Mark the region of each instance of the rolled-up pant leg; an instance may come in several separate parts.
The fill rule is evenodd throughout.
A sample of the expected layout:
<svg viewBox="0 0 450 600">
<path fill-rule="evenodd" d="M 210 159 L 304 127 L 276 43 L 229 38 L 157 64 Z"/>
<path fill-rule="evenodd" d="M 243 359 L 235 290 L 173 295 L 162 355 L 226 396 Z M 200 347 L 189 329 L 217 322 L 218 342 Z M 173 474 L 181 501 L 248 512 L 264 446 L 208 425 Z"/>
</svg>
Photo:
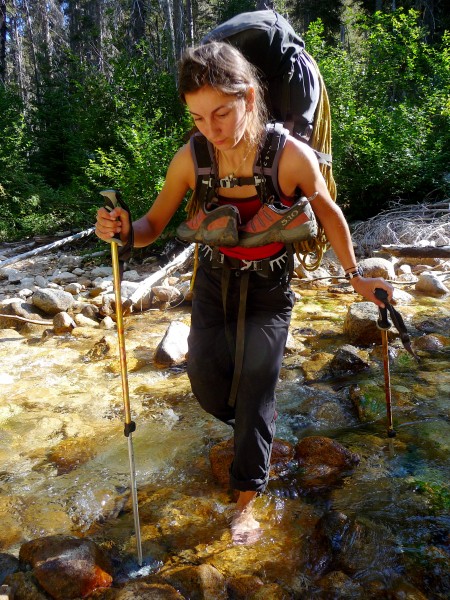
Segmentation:
<svg viewBox="0 0 450 600">
<path fill-rule="evenodd" d="M 263 278 L 255 273 L 251 274 L 248 287 L 247 308 L 245 322 L 245 348 L 243 365 L 234 409 L 228 405 L 229 396 L 234 367 L 234 349 L 229 346 L 225 333 L 220 280 L 220 275 L 199 270 L 196 283 L 197 293 L 194 297 L 192 313 L 192 324 L 189 339 L 188 371 L 193 391 L 203 408 L 208 412 L 235 428 L 234 442 L 235 450 L 230 479 L 232 488 L 243 491 L 262 491 L 267 484 L 272 443 L 275 430 L 274 418 L 275 410 L 275 388 L 278 380 L 293 304 L 293 294 L 287 283 Z M 239 277 L 231 277 L 228 298 L 227 325 L 235 336 L 240 287 Z"/>
</svg>

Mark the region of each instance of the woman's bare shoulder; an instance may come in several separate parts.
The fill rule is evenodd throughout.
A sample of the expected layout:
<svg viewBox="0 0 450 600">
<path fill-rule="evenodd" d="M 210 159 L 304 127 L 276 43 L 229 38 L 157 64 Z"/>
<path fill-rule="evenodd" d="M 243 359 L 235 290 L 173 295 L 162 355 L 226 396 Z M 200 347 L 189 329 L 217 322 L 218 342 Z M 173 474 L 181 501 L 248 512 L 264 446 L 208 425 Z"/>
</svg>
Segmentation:
<svg viewBox="0 0 450 600">
<path fill-rule="evenodd" d="M 195 168 L 189 142 L 181 146 L 175 154 L 169 166 L 166 179 L 170 179 L 174 178 L 180 182 L 181 181 L 187 184 L 189 188 L 194 189 L 195 185 Z"/>
</svg>

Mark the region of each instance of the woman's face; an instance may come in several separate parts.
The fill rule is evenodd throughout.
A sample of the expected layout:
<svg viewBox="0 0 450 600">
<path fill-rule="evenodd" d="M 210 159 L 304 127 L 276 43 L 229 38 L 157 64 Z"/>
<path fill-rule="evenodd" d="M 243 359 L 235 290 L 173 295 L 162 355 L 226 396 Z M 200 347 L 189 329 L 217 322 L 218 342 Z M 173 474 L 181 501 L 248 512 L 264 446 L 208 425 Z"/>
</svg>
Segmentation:
<svg viewBox="0 0 450 600">
<path fill-rule="evenodd" d="M 188 108 L 199 131 L 218 149 L 222 151 L 229 150 L 237 146 L 242 139 L 247 127 L 247 114 L 250 105 L 249 94 L 247 99 L 225 94 L 209 86 L 204 86 L 196 92 L 185 94 L 185 100 Z"/>
</svg>

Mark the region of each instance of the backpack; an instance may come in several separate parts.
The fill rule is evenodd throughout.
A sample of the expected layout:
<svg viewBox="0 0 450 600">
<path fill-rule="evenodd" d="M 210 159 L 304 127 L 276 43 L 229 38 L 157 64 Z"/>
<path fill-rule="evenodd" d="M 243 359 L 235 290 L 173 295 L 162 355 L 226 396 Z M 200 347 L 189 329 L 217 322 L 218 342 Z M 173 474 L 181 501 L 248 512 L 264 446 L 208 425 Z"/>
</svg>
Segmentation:
<svg viewBox="0 0 450 600">
<path fill-rule="evenodd" d="M 201 44 L 213 41 L 225 41 L 236 47 L 258 70 L 265 83 L 265 99 L 272 123 L 268 125 L 265 142 L 255 166 L 253 182 L 262 201 L 266 202 L 274 195 L 279 196 L 277 171 L 279 158 L 288 133 L 311 146 L 314 150 L 331 196 L 335 201 L 336 190 L 331 163 L 331 140 L 330 115 L 327 91 L 316 63 L 306 51 L 304 41 L 294 30 L 286 19 L 274 10 L 263 10 L 239 14 L 215 28 L 201 40 Z M 188 204 L 188 214 L 194 214 L 205 200 L 216 182 L 213 156 L 206 140 L 197 134 L 191 138 L 191 148 L 196 168 L 197 178 L 195 191 Z M 298 258 L 307 270 L 313 270 L 319 266 L 327 243 L 323 228 L 319 225 L 318 235 L 312 239 L 293 244 Z M 251 182 L 240 181 L 239 186 Z"/>
</svg>

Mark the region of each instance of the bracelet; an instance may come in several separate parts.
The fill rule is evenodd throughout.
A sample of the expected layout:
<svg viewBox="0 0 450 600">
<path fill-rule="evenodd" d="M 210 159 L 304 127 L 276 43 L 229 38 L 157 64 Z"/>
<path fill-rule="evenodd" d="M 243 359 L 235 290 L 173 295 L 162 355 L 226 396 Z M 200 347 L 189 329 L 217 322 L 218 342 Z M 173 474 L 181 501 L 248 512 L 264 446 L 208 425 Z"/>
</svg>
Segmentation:
<svg viewBox="0 0 450 600">
<path fill-rule="evenodd" d="M 356 264 L 355 266 L 354 266 L 344 269 L 345 272 L 354 270 L 358 268 Z"/>
<path fill-rule="evenodd" d="M 345 278 L 350 281 L 351 280 L 356 277 L 358 277 L 362 276 L 362 271 L 360 267 L 358 265 L 354 270 L 349 272 L 345 274 Z"/>
</svg>

